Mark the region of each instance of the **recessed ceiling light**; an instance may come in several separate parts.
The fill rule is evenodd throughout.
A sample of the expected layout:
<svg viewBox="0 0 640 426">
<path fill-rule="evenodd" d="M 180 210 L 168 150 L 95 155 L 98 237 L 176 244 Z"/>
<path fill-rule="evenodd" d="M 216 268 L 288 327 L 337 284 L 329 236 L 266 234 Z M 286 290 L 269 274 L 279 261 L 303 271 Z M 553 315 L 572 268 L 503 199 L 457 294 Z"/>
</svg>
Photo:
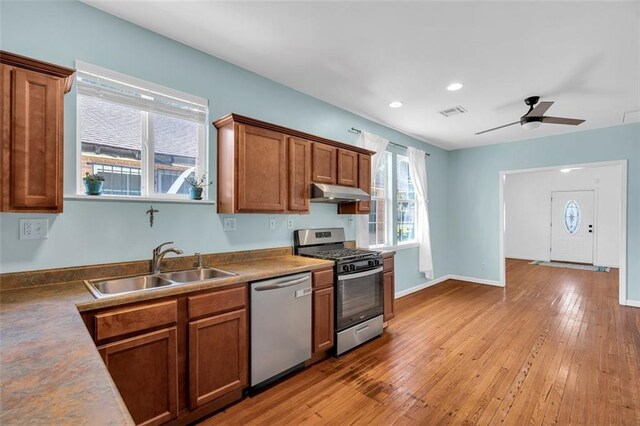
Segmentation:
<svg viewBox="0 0 640 426">
<path fill-rule="evenodd" d="M 400 108 L 403 104 L 402 102 L 398 101 L 394 101 L 389 104 L 389 107 L 394 108 Z"/>
<path fill-rule="evenodd" d="M 455 82 L 450 84 L 445 88 L 449 91 L 455 91 L 460 90 L 463 86 L 463 84 L 458 82 Z"/>
</svg>

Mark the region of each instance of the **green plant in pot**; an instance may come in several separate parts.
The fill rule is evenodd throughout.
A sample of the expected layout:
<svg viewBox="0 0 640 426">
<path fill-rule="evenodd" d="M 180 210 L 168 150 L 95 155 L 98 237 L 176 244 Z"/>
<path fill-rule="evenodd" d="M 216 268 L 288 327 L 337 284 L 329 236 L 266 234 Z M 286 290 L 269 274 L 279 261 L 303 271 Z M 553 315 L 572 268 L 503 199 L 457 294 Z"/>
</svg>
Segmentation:
<svg viewBox="0 0 640 426">
<path fill-rule="evenodd" d="M 185 179 L 185 182 L 190 185 L 189 192 L 190 198 L 194 200 L 202 200 L 202 196 L 204 188 L 212 184 L 212 181 L 207 181 L 206 175 L 204 174 L 199 178 L 195 178 L 190 176 Z"/>
<path fill-rule="evenodd" d="M 85 195 L 101 195 L 103 191 L 103 184 L 105 180 L 103 176 L 96 174 L 91 174 L 87 172 L 83 178 L 85 189 Z"/>
</svg>

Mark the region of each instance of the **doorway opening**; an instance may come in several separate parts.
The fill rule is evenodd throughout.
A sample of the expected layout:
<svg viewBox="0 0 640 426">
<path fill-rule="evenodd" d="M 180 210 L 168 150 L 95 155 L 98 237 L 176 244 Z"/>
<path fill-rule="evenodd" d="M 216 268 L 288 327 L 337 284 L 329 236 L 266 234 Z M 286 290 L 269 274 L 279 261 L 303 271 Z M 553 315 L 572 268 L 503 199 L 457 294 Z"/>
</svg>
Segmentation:
<svg viewBox="0 0 640 426">
<path fill-rule="evenodd" d="M 505 171 L 500 172 L 500 257 L 501 285 L 506 286 L 506 258 L 520 259 L 553 266 L 564 266 L 563 262 L 580 269 L 607 271 L 611 268 L 619 268 L 619 304 L 626 304 L 626 229 L 627 161 L 623 160 Z"/>
</svg>

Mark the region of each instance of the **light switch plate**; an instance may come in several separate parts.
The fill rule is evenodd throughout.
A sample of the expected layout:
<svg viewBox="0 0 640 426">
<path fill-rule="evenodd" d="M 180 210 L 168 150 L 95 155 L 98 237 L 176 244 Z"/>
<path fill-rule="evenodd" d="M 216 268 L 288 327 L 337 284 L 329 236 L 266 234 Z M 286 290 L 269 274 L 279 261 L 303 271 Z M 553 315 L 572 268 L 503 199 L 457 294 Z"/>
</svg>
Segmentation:
<svg viewBox="0 0 640 426">
<path fill-rule="evenodd" d="M 223 219 L 223 230 L 226 231 L 236 231 L 237 229 L 237 225 L 236 218 L 230 218 L 228 217 Z"/>
<path fill-rule="evenodd" d="M 25 240 L 48 239 L 48 219 L 19 219 L 19 237 L 21 240 Z"/>
</svg>

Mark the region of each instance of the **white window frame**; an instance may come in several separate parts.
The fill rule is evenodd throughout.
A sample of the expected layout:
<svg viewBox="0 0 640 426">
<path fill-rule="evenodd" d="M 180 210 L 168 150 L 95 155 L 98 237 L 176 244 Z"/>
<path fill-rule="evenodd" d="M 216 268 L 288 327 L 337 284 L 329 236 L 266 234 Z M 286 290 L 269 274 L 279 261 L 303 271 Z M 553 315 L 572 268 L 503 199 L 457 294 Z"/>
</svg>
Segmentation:
<svg viewBox="0 0 640 426">
<path fill-rule="evenodd" d="M 387 159 L 387 168 L 391 164 L 391 171 L 387 173 L 387 179 L 385 191 L 386 198 L 385 229 L 387 244 L 371 245 L 368 247 L 371 249 L 386 250 L 398 250 L 418 247 L 418 243 L 415 239 L 403 242 L 398 242 L 397 237 L 397 208 L 398 204 L 397 191 L 398 186 L 397 183 L 398 157 L 408 160 L 407 156 L 399 153 L 393 147 L 386 150 Z M 373 180 L 372 182 L 372 190 L 373 188 Z"/>
<path fill-rule="evenodd" d="M 373 205 L 375 199 L 383 199 L 385 202 L 384 221 L 385 227 L 385 240 L 388 242 L 384 244 L 370 245 L 369 248 L 373 249 L 390 247 L 393 240 L 392 227 L 388 225 L 393 221 L 393 191 L 392 193 L 393 185 L 393 173 L 394 169 L 393 164 L 393 153 L 386 151 L 384 161 L 385 161 L 386 173 L 386 182 L 384 182 L 384 189 L 385 197 L 383 198 L 371 196 L 371 205 Z M 372 188 L 371 193 L 373 193 L 373 178 L 372 181 Z M 378 215 L 381 212 L 376 211 Z"/>
<path fill-rule="evenodd" d="M 76 69 L 85 73 L 95 74 L 107 80 L 112 80 L 124 85 L 142 89 L 145 92 L 152 92 L 167 98 L 173 98 L 180 101 L 196 104 L 204 107 L 206 111 L 203 121 L 199 123 L 198 144 L 198 151 L 195 168 L 195 176 L 199 177 L 205 174 L 210 181 L 208 162 L 209 154 L 207 145 L 208 135 L 209 107 L 207 99 L 114 71 L 78 60 L 76 60 Z M 140 108 L 142 117 L 141 170 L 141 195 L 103 195 L 104 198 L 128 198 L 138 200 L 150 199 L 157 200 L 185 200 L 189 198 L 188 194 L 171 194 L 155 192 L 154 181 L 154 157 L 153 134 L 150 117 L 151 113 L 141 105 Z M 82 171 L 82 147 L 80 123 L 80 102 L 76 102 L 76 194 L 80 196 L 85 193 Z M 208 200 L 208 186 L 204 186 L 203 199 Z M 76 85 L 76 96 L 86 96 L 79 93 Z"/>
</svg>

